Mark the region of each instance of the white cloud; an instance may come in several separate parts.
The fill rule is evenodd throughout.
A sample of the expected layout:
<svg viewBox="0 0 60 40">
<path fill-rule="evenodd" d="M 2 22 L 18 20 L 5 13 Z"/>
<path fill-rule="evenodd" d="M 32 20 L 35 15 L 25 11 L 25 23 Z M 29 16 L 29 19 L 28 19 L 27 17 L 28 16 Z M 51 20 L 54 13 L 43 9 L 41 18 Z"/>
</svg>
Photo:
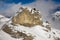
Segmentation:
<svg viewBox="0 0 60 40">
<path fill-rule="evenodd" d="M 53 22 L 51 19 L 52 18 L 50 13 L 49 12 L 53 9 L 54 9 L 59 6 L 59 4 L 57 5 L 53 3 L 50 1 L 38 0 L 37 1 L 29 4 L 21 5 L 21 3 L 16 4 L 12 3 L 14 4 L 9 4 L 7 5 L 11 7 L 9 7 L 5 10 L 0 11 L 0 13 L 1 13 L 6 16 L 13 16 L 19 8 L 21 6 L 25 6 L 29 7 L 34 8 L 34 7 L 41 11 L 41 16 L 42 14 L 43 18 L 49 21 L 50 21 L 50 22 L 54 27 L 55 25 L 55 27 L 60 29 L 60 26 L 59 28 L 60 25 L 59 25 L 56 27 L 56 23 L 57 25 L 58 23 Z"/>
<path fill-rule="evenodd" d="M 21 3 L 17 4 L 13 4 L 15 3 L 11 4 L 6 4 L 9 6 L 11 6 L 3 10 L 0 10 L 0 14 L 2 14 L 6 16 L 13 16 L 19 8 L 21 5 Z"/>
</svg>

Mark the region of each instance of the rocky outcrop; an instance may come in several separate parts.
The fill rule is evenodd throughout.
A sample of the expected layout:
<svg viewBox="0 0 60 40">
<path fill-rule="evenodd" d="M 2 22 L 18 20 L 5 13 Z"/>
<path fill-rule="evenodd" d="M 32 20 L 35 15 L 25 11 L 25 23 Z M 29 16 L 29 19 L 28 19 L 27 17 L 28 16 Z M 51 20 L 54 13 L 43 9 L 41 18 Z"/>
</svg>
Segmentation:
<svg viewBox="0 0 60 40">
<path fill-rule="evenodd" d="M 27 8 L 23 8 L 21 12 L 18 12 L 18 14 L 12 18 L 12 23 L 17 24 L 18 24 L 31 27 L 31 26 L 38 25 L 42 25 L 43 22 L 42 21 L 41 19 L 40 21 L 41 15 L 39 15 L 39 13 L 36 9 L 35 11 L 37 12 L 32 13 L 32 9 L 30 12 Z"/>
</svg>

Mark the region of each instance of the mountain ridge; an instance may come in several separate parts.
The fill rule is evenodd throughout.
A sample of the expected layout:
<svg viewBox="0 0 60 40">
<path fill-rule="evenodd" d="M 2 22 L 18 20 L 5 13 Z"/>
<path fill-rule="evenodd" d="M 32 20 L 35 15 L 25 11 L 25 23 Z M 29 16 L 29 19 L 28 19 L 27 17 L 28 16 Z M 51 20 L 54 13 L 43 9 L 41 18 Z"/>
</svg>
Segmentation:
<svg viewBox="0 0 60 40">
<path fill-rule="evenodd" d="M 19 12 L 9 20 L 9 19 L 7 23 L 4 24 L 4 25 L 2 26 L 2 30 L 0 31 L 1 34 L 3 33 L 4 35 L 7 35 L 8 38 L 6 39 L 5 40 L 60 40 L 60 31 L 59 30 L 57 30 L 50 27 L 50 23 L 48 21 L 45 22 L 43 21 L 42 17 L 40 17 L 40 14 L 39 11 L 34 8 L 32 8 L 30 11 L 28 8 L 24 8 L 23 7 L 19 10 L 24 9 L 22 10 L 24 13 L 22 13 L 22 15 L 25 15 L 21 17 L 21 14 L 19 14 L 19 13 L 21 13 L 21 11 Z M 38 13 L 39 17 L 37 16 L 34 17 L 35 16 L 31 17 L 31 19 L 34 19 L 35 22 L 36 22 L 36 23 L 34 24 L 34 26 L 31 26 L 34 23 L 32 20 L 33 23 L 30 24 L 31 21 L 30 21 L 30 19 L 28 19 L 32 15 L 28 14 L 29 12 L 26 14 L 24 11 L 24 10 L 27 11 L 27 9 L 32 13 L 33 15 L 35 12 L 38 12 L 39 14 Z M 42 21 L 43 23 L 41 25 L 38 22 Z M 36 22 L 36 19 L 33 18 L 37 17 L 38 22 Z M 13 18 L 13 17 L 17 17 L 17 18 Z M 28 17 L 28 15 L 30 15 L 30 16 Z M 41 19 L 38 19 L 38 18 L 41 18 Z M 17 16 L 19 14 L 19 16 Z M 20 19 L 20 17 L 22 18 Z M 27 23 L 29 23 L 29 25 Z M 36 23 L 38 23 L 37 25 Z M 2 40 L 4 40 L 3 38 Z M 7 39 L 10 38 L 10 39 Z M 13 21 L 15 21 L 13 22 Z M 29 26 L 29 25 L 31 25 Z M 8 36 L 8 35 L 10 35 Z M 37 13 L 36 13 L 37 14 Z M 27 15 L 28 14 L 28 15 Z M 23 18 L 23 19 L 22 19 Z M 25 18 L 25 19 L 24 19 Z M 21 20 L 22 19 L 22 20 Z M 21 21 L 20 20 L 21 20 Z M 26 20 L 26 21 L 25 21 Z M 20 22 L 19 22 L 20 21 Z M 22 21 L 22 22 L 21 21 Z M 22 23 L 22 24 L 21 24 Z M 27 24 L 27 25 L 26 24 Z M 28 26 L 27 25 L 28 25 Z M 1 36 L 0 36 L 1 37 Z"/>
</svg>

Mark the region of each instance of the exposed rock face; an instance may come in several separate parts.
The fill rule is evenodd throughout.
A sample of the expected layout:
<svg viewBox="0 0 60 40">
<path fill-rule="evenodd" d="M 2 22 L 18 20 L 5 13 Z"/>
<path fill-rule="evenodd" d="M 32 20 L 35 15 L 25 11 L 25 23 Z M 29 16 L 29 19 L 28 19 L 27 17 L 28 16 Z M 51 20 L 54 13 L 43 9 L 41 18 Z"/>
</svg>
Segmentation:
<svg viewBox="0 0 60 40">
<path fill-rule="evenodd" d="M 29 27 L 36 25 L 42 25 L 43 22 L 40 20 L 41 16 L 42 15 L 39 15 L 38 11 L 34 10 L 37 11 L 32 14 L 32 9 L 30 12 L 27 8 L 23 8 L 25 9 L 21 9 L 23 10 L 17 14 L 17 15 L 12 18 L 12 23 L 17 24 L 23 25 L 26 26 L 31 26 Z"/>
</svg>

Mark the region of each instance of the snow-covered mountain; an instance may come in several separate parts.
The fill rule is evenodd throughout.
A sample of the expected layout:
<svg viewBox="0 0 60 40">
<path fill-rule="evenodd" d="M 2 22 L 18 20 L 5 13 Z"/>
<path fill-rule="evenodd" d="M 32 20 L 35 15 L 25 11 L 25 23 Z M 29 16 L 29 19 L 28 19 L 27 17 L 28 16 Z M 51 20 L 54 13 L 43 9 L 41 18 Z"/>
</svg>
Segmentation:
<svg viewBox="0 0 60 40">
<path fill-rule="evenodd" d="M 0 15 L 0 21 L 3 22 L 10 20 L 9 19 L 2 15 Z"/>
<path fill-rule="evenodd" d="M 3 26 L 9 19 L 9 18 L 4 17 L 6 16 L 0 15 L 0 29 L 2 25 Z"/>
<path fill-rule="evenodd" d="M 39 11 L 34 8 L 30 9 L 26 8 L 20 8 L 21 11 L 19 12 L 17 12 L 17 14 L 11 18 L 9 19 L 4 18 L 7 19 L 3 22 L 6 22 L 2 27 L 2 30 L 0 30 L 0 40 L 60 40 L 60 30 L 55 29 L 51 27 L 49 22 L 47 20 L 46 22 L 44 21 L 43 20 L 42 16 L 41 16 Z M 4 19 L 1 20 L 1 21 L 2 22 Z M 2 17 L 1 16 L 1 18 L 2 18 Z M 8 21 L 9 22 L 7 22 L 7 21 Z"/>
<path fill-rule="evenodd" d="M 52 15 L 54 20 L 56 20 L 60 21 L 60 11 L 58 11 L 53 14 Z"/>
</svg>

